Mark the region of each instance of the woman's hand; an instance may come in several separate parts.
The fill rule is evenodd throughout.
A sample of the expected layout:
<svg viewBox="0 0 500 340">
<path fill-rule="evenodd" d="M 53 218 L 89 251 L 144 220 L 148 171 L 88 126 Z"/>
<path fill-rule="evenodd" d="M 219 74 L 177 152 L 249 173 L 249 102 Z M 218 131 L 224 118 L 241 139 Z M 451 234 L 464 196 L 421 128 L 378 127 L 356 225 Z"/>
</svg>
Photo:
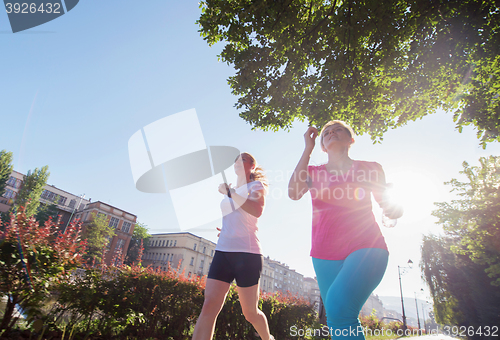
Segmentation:
<svg viewBox="0 0 500 340">
<path fill-rule="evenodd" d="M 231 188 L 231 186 L 232 184 L 227 185 L 226 183 L 221 183 L 218 188 L 218 190 L 221 194 L 226 195 L 228 195 L 228 193 Z"/>
<path fill-rule="evenodd" d="M 315 146 L 315 139 L 317 138 L 318 134 L 318 130 L 314 127 L 310 126 L 312 127 L 309 127 L 304 135 L 305 143 L 305 148 L 310 151 L 311 151 L 311 153 Z"/>
<path fill-rule="evenodd" d="M 398 204 L 393 200 L 388 192 L 394 185 L 391 183 L 385 183 L 384 190 L 382 194 L 382 201 L 379 203 L 383 210 L 383 214 L 387 217 L 391 219 L 397 219 L 402 217 L 404 210 L 402 206 Z"/>
<path fill-rule="evenodd" d="M 402 206 L 398 204 L 391 202 L 385 205 L 383 209 L 383 214 L 387 217 L 391 219 L 397 219 L 401 217 L 402 217 L 404 210 Z"/>
</svg>

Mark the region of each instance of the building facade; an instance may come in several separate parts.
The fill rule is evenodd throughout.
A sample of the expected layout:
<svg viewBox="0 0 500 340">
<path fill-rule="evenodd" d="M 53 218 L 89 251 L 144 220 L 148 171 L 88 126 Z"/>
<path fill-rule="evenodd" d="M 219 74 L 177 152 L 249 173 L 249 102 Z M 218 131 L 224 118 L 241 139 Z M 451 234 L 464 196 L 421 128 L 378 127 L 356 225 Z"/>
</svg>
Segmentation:
<svg viewBox="0 0 500 340">
<path fill-rule="evenodd" d="M 273 272 L 273 289 L 270 293 L 274 293 L 278 291 L 284 292 L 288 292 L 294 295 L 303 296 L 304 292 L 304 276 L 293 269 L 290 269 L 289 266 L 278 261 L 270 259 L 269 257 L 265 257 L 264 262 L 270 267 Z"/>
<path fill-rule="evenodd" d="M 93 202 L 89 199 L 85 199 L 83 195 L 77 196 L 51 185 L 46 184 L 40 198 L 40 203 L 45 205 L 50 204 L 56 204 L 58 217 L 61 225 L 65 227 L 72 221 L 78 220 L 82 221 L 84 229 L 90 222 L 92 213 L 103 214 L 107 217 L 109 226 L 114 228 L 116 235 L 111 238 L 107 246 L 108 250 L 104 261 L 109 265 L 114 255 L 121 250 L 123 260 L 125 256 L 133 234 L 133 230 L 137 220 L 137 216 L 99 201 Z M 6 183 L 6 190 L 0 199 L 0 211 L 5 212 L 9 211 L 16 199 L 25 177 L 25 175 L 16 171 L 13 171 Z"/>
<path fill-rule="evenodd" d="M 155 234 L 150 237 L 149 242 L 149 249 L 143 256 L 142 261 L 145 266 L 150 266 L 155 269 L 166 271 L 170 268 L 179 272 L 179 274 L 183 272 L 187 278 L 194 276 L 200 277 L 208 274 L 208 270 L 212 261 L 215 251 L 216 244 L 206 239 L 187 232 L 181 232 L 177 233 L 171 233 Z"/>
<path fill-rule="evenodd" d="M 123 210 L 97 200 L 96 202 L 89 202 L 83 209 L 78 211 L 74 216 L 73 219 L 81 221 L 84 228 L 87 228 L 92 221 L 92 215 L 98 216 L 97 215 L 105 216 L 107 220 L 108 226 L 114 229 L 115 234 L 109 241 L 107 245 L 107 251 L 105 257 L 104 262 L 109 265 L 114 257 L 121 253 L 121 261 L 124 260 L 133 235 L 134 228 L 137 221 L 137 216 Z"/>
<path fill-rule="evenodd" d="M 66 226 L 70 220 L 78 211 L 82 211 L 90 202 L 90 200 L 85 200 L 83 196 L 77 196 L 54 186 L 46 184 L 40 198 L 40 203 L 44 205 L 51 204 L 55 204 L 57 207 L 57 214 L 60 220 L 60 223 Z M 6 212 L 10 210 L 16 199 L 25 177 L 25 175 L 16 171 L 13 171 L 6 183 L 5 193 L 0 198 L 0 212 Z"/>
<path fill-rule="evenodd" d="M 12 171 L 10 176 L 6 183 L 5 192 L 0 198 L 0 212 L 7 212 L 13 205 L 21 187 L 25 176 L 17 171 Z"/>
<path fill-rule="evenodd" d="M 307 299 L 315 308 L 316 311 L 319 312 L 320 304 L 320 298 L 321 300 L 319 288 L 316 278 L 305 277 L 303 281 L 304 283 L 304 290 L 303 297 Z"/>
</svg>

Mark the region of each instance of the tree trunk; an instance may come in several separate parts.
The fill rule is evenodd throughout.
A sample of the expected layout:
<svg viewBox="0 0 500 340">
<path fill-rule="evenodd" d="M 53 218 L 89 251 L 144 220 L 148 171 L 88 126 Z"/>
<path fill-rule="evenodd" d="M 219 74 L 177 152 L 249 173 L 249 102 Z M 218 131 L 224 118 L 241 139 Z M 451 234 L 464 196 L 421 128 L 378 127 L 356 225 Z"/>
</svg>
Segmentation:
<svg viewBox="0 0 500 340">
<path fill-rule="evenodd" d="M 18 301 L 18 297 L 15 295 L 7 295 L 7 301 L 4 315 L 2 321 L 0 325 L 0 332 L 4 330 L 4 334 L 8 334 L 10 331 L 13 324 L 11 323 L 15 309 L 15 305 L 16 305 Z"/>
</svg>

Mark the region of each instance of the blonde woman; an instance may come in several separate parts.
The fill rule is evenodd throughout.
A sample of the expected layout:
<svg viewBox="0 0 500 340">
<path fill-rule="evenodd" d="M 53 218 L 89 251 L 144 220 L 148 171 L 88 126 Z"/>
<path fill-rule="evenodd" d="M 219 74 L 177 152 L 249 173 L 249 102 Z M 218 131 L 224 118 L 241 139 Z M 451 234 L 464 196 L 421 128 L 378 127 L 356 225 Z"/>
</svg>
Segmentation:
<svg viewBox="0 0 500 340">
<path fill-rule="evenodd" d="M 330 335 L 335 338 L 365 339 L 358 317 L 362 306 L 382 279 L 386 269 L 389 253 L 383 236 L 373 214 L 371 199 L 372 195 L 384 210 L 385 215 L 391 218 L 399 218 L 402 214 L 402 208 L 385 200 L 385 175 L 379 163 L 354 160 L 349 157 L 349 150 L 354 141 L 354 132 L 346 123 L 337 120 L 326 123 L 320 134 L 321 149 L 328 154 L 328 163 L 317 166 L 309 166 L 309 161 L 318 133 L 317 128 L 309 127 L 305 134 L 305 149 L 289 182 L 289 198 L 297 200 L 310 191 L 313 206 L 311 255 L 322 299 L 324 303 Z"/>
<path fill-rule="evenodd" d="M 237 176 L 237 182 L 234 188 L 229 184 L 223 183 L 219 185 L 218 191 L 224 196 L 220 206 L 224 217 L 214 257 L 210 267 L 205 290 L 205 298 L 201 313 L 197 321 L 192 340 L 211 340 L 213 336 L 217 317 L 221 310 L 232 281 L 236 280 L 238 295 L 244 316 L 253 326 L 263 340 L 275 339 L 270 335 L 267 319 L 264 313 L 258 309 L 259 293 L 259 281 L 262 269 L 263 260 L 261 246 L 257 237 L 258 225 L 258 218 L 262 215 L 265 204 L 265 193 L 267 185 L 267 181 L 261 167 L 257 165 L 255 158 L 248 153 L 242 153 L 235 161 L 234 169 Z"/>
</svg>

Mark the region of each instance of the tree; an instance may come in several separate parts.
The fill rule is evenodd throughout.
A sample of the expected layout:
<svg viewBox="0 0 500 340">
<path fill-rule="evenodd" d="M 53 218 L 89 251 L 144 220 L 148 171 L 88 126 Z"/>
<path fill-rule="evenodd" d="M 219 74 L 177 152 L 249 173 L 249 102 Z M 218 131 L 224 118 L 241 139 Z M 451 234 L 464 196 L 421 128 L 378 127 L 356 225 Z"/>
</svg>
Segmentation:
<svg viewBox="0 0 500 340">
<path fill-rule="evenodd" d="M 108 244 L 112 237 L 116 235 L 113 228 L 109 226 L 108 220 L 104 214 L 100 214 L 92 213 L 91 216 L 90 223 L 85 226 L 84 230 L 83 237 L 87 242 L 87 251 L 84 257 L 87 260 L 96 261 L 100 262 L 104 261 L 104 256 L 103 252 L 107 244 Z"/>
<path fill-rule="evenodd" d="M 57 221 L 59 209 L 58 211 L 57 201 L 59 196 L 57 196 L 57 198 L 51 203 L 43 204 L 42 202 L 38 208 L 35 218 L 39 223 L 41 225 L 42 225 L 50 218 L 56 219 Z"/>
<path fill-rule="evenodd" d="M 425 236 L 423 241 L 421 266 L 423 277 L 429 286 L 434 305 L 434 309 L 436 321 L 442 324 L 464 327 L 464 329 L 472 329 L 480 331 L 468 334 L 470 339 L 493 339 L 492 332 L 486 333 L 485 326 L 497 325 L 500 312 L 500 290 L 495 286 L 491 285 L 491 279 L 485 274 L 485 266 L 473 262 L 468 256 L 454 253 L 451 249 L 456 245 L 457 240 L 452 237 L 442 236 Z"/>
<path fill-rule="evenodd" d="M 491 156 L 479 158 L 480 166 L 471 166 L 466 162 L 462 163 L 464 170 L 459 173 L 466 176 L 467 182 L 461 182 L 453 178 L 448 184 L 453 186 L 452 191 L 458 192 L 459 199 L 448 202 L 436 203 L 438 209 L 433 212 L 434 216 L 438 217 L 438 223 L 443 225 L 446 234 L 455 239 L 457 243 L 450 248 L 455 254 L 467 255 L 475 263 L 485 266 L 485 271 L 491 279 L 491 283 L 496 286 L 500 286 L 500 157 Z"/>
<path fill-rule="evenodd" d="M 0 153 L 0 196 L 1 196 L 5 193 L 5 189 L 6 183 L 10 176 L 13 170 L 12 159 L 13 155 L 12 152 L 8 152 L 5 150 L 1 150 Z"/>
<path fill-rule="evenodd" d="M 472 327 L 477 330 L 484 326 L 496 324 L 500 313 L 500 157 L 491 156 L 479 158 L 480 166 L 470 166 L 467 162 L 463 162 L 463 169 L 460 173 L 467 179 L 464 183 L 454 179 L 446 183 L 453 187 L 452 191 L 457 192 L 457 198 L 449 202 L 435 203 L 437 208 L 433 213 L 443 227 L 444 236 L 425 236 L 423 241 L 421 266 L 423 275 L 430 289 L 434 302 L 434 309 L 437 321 L 445 324 Z M 481 338 L 481 334 L 468 334 L 472 338 Z M 482 334 L 488 339 L 488 334 Z"/>
<path fill-rule="evenodd" d="M 341 119 L 351 124 L 357 133 L 369 133 L 374 140 L 381 140 L 384 132 L 431 113 L 440 108 L 454 112 L 454 120 L 459 128 L 472 124 L 477 128 L 483 147 L 489 142 L 500 139 L 500 100 L 498 94 L 500 83 L 500 6 L 493 0 L 455 0 L 445 1 L 408 0 L 314 1 L 307 0 L 287 1 L 257 0 L 252 1 L 206 0 L 201 2 L 202 13 L 198 21 L 201 35 L 210 45 L 226 42 L 219 59 L 234 66 L 236 74 L 228 79 L 233 94 L 239 96 L 236 107 L 244 111 L 239 115 L 256 128 L 277 130 L 281 128 L 288 129 L 294 120 L 308 120 L 311 125 L 320 126 L 332 119 Z"/>
<path fill-rule="evenodd" d="M 146 225 L 141 223 L 136 223 L 134 227 L 133 235 L 131 239 L 124 263 L 128 265 L 134 264 L 138 259 L 138 258 L 140 252 L 141 244 L 143 248 L 143 253 L 148 251 L 149 245 L 148 240 L 151 236 L 148 229 Z"/>
<path fill-rule="evenodd" d="M 14 207 L 15 209 L 19 209 L 21 206 L 25 208 L 25 212 L 28 217 L 35 215 L 37 211 L 40 204 L 40 198 L 49 177 L 50 173 L 48 170 L 48 166 L 44 166 L 41 169 L 35 168 L 32 173 L 30 169 L 24 179 L 23 183 L 17 196 Z"/>
<path fill-rule="evenodd" d="M 50 295 L 50 290 L 54 288 L 54 284 L 59 280 L 64 278 L 69 279 L 70 272 L 82 263 L 81 253 L 85 251 L 85 243 L 80 240 L 80 226 L 74 223 L 70 224 L 65 233 L 61 232 L 60 227 L 50 219 L 43 225 L 39 225 L 34 219 L 27 216 L 24 207 L 20 207 L 17 215 L 11 214 L 10 222 L 0 222 L 3 226 L 0 230 L 0 296 L 7 296 L 6 306 L 0 324 L 0 333 L 8 333 L 17 320 L 15 313 L 15 306 L 18 305 L 28 314 L 28 318 L 32 320 L 33 316 L 40 312 L 44 299 Z"/>
</svg>

